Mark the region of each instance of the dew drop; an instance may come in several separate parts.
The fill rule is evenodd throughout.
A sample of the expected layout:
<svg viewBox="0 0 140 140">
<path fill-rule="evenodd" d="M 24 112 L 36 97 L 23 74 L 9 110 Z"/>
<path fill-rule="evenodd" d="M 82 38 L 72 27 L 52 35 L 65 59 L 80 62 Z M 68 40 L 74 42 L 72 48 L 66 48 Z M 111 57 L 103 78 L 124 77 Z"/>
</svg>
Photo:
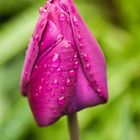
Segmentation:
<svg viewBox="0 0 140 140">
<path fill-rule="evenodd" d="M 54 110 L 54 107 L 52 106 L 48 107 L 51 109 L 49 110 Z"/>
<path fill-rule="evenodd" d="M 62 69 L 61 68 L 57 68 L 56 72 L 60 75 L 61 75 L 62 71 Z"/>
<path fill-rule="evenodd" d="M 65 92 L 65 88 L 63 87 L 61 87 L 61 92 L 64 93 Z"/>
<path fill-rule="evenodd" d="M 39 88 L 39 92 L 41 92 L 43 87 L 40 85 Z"/>
<path fill-rule="evenodd" d="M 47 72 L 45 73 L 48 78 L 50 77 L 50 72 Z"/>
<path fill-rule="evenodd" d="M 80 41 L 82 40 L 82 36 L 80 34 L 78 38 L 79 38 L 79 42 Z"/>
<path fill-rule="evenodd" d="M 73 16 L 73 22 L 75 26 L 78 26 L 78 21 L 76 17 L 77 16 Z"/>
<path fill-rule="evenodd" d="M 41 42 L 40 47 L 44 47 L 45 43 L 44 45 L 44 42 Z"/>
<path fill-rule="evenodd" d="M 93 78 L 93 72 L 90 72 L 90 77 Z"/>
<path fill-rule="evenodd" d="M 39 41 L 39 36 L 37 35 L 33 35 L 33 39 L 35 42 L 35 43 Z"/>
<path fill-rule="evenodd" d="M 98 93 L 101 93 L 101 89 L 98 88 L 96 89 Z"/>
<path fill-rule="evenodd" d="M 63 105 L 65 100 L 65 97 L 63 96 L 59 98 L 58 99 L 58 103 L 59 105 Z"/>
<path fill-rule="evenodd" d="M 70 70 L 69 72 L 69 76 L 71 76 L 71 77 L 75 76 L 75 71 L 74 70 Z"/>
<path fill-rule="evenodd" d="M 71 80 L 69 79 L 67 79 L 65 83 L 66 86 L 70 86 L 71 84 Z"/>
<path fill-rule="evenodd" d="M 83 49 L 83 44 L 78 45 L 80 46 L 80 49 Z"/>
<path fill-rule="evenodd" d="M 90 64 L 87 64 L 86 66 L 86 70 L 89 71 L 91 67 Z"/>
<path fill-rule="evenodd" d="M 54 67 L 58 67 L 58 66 L 60 63 L 60 55 L 57 53 L 56 52 L 52 58 L 52 66 Z"/>
<path fill-rule="evenodd" d="M 77 69 L 79 65 L 79 62 L 77 61 L 75 62 L 74 63 L 74 68 Z"/>
<path fill-rule="evenodd" d="M 35 94 L 36 98 L 39 94 L 37 93 Z"/>
<path fill-rule="evenodd" d="M 59 18 L 60 21 L 65 21 L 66 19 L 66 15 L 64 13 L 60 13 Z"/>
<path fill-rule="evenodd" d="M 84 54 L 83 57 L 85 61 L 88 61 L 88 55 L 86 54 Z"/>
<path fill-rule="evenodd" d="M 75 54 L 73 58 L 76 59 L 77 59 L 77 54 Z"/>
<path fill-rule="evenodd" d="M 54 79 L 53 83 L 52 83 L 54 88 L 57 88 L 59 85 L 59 83 L 57 79 Z"/>
<path fill-rule="evenodd" d="M 38 67 L 39 66 L 35 65 L 35 69 L 38 69 Z"/>
</svg>

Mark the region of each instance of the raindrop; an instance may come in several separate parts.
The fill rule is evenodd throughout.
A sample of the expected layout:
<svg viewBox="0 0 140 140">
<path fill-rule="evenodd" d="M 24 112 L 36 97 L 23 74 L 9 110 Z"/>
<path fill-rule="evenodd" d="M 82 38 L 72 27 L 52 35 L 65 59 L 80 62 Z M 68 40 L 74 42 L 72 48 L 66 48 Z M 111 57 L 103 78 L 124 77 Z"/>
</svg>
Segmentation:
<svg viewBox="0 0 140 140">
<path fill-rule="evenodd" d="M 38 67 L 39 66 L 35 65 L 35 69 L 38 69 Z"/>
<path fill-rule="evenodd" d="M 51 109 L 49 110 L 54 110 L 54 107 L 52 106 L 48 107 Z"/>
<path fill-rule="evenodd" d="M 59 83 L 57 79 L 54 79 L 53 83 L 52 83 L 55 89 L 56 88 L 59 86 Z"/>
<path fill-rule="evenodd" d="M 58 67 L 58 66 L 60 63 L 60 55 L 57 53 L 56 52 L 52 58 L 52 66 L 54 67 Z"/>
<path fill-rule="evenodd" d="M 67 79 L 65 83 L 66 86 L 70 86 L 71 84 L 71 80 L 69 79 Z"/>
<path fill-rule="evenodd" d="M 36 42 L 40 41 L 39 40 L 39 36 L 37 35 L 33 35 L 33 40 Z"/>
<path fill-rule="evenodd" d="M 77 54 L 75 54 L 73 58 L 76 59 L 77 59 Z"/>
<path fill-rule="evenodd" d="M 75 26 L 78 26 L 78 21 L 76 17 L 77 16 L 73 16 L 73 22 Z"/>
<path fill-rule="evenodd" d="M 69 76 L 71 76 L 71 77 L 75 76 L 75 71 L 74 70 L 70 70 L 69 72 Z"/>
<path fill-rule="evenodd" d="M 89 71 L 91 67 L 90 64 L 87 64 L 86 66 L 86 70 Z"/>
<path fill-rule="evenodd" d="M 62 69 L 61 68 L 57 68 L 56 72 L 60 75 L 61 75 L 62 71 Z"/>
<path fill-rule="evenodd" d="M 79 62 L 77 61 L 75 62 L 74 63 L 74 68 L 77 69 L 79 64 Z"/>
<path fill-rule="evenodd" d="M 59 98 L 58 99 L 58 103 L 59 105 L 63 105 L 65 100 L 65 97 L 63 96 Z"/>
<path fill-rule="evenodd" d="M 79 41 L 81 41 L 82 37 L 80 34 L 78 38 L 79 38 Z"/>
<path fill-rule="evenodd" d="M 44 47 L 45 43 L 44 45 L 44 42 L 41 42 L 40 47 Z"/>
<path fill-rule="evenodd" d="M 101 93 L 101 89 L 98 88 L 96 89 L 98 93 Z"/>
<path fill-rule="evenodd" d="M 64 93 L 65 92 L 65 88 L 63 87 L 61 87 L 61 92 Z"/>
<path fill-rule="evenodd" d="M 39 88 L 39 92 L 41 92 L 43 87 L 40 85 Z"/>
<path fill-rule="evenodd" d="M 47 72 L 45 73 L 48 78 L 50 77 L 50 72 Z"/>
<path fill-rule="evenodd" d="M 78 45 L 80 46 L 80 49 L 83 49 L 83 44 Z"/>
<path fill-rule="evenodd" d="M 60 13 L 59 18 L 60 21 L 65 21 L 66 19 L 66 15 L 64 13 Z"/>
<path fill-rule="evenodd" d="M 85 61 L 88 61 L 88 55 L 86 54 L 84 54 L 83 57 Z"/>
</svg>

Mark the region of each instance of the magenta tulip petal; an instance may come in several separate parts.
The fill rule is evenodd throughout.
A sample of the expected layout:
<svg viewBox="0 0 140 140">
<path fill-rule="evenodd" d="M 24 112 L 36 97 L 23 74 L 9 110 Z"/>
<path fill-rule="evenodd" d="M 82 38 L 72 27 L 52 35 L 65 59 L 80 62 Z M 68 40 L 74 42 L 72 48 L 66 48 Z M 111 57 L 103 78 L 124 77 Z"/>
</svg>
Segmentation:
<svg viewBox="0 0 140 140">
<path fill-rule="evenodd" d="M 53 123 L 58 120 L 61 116 L 76 112 L 82 109 L 104 103 L 107 101 L 108 97 L 107 85 L 106 72 L 106 65 L 104 57 L 102 52 L 95 38 L 91 34 L 83 20 L 80 16 L 72 0 L 49 0 L 40 10 L 40 17 L 37 23 L 31 42 L 27 51 L 26 57 L 22 73 L 21 80 L 21 91 L 24 96 L 28 96 L 29 102 L 34 116 L 39 126 L 47 126 Z"/>
</svg>

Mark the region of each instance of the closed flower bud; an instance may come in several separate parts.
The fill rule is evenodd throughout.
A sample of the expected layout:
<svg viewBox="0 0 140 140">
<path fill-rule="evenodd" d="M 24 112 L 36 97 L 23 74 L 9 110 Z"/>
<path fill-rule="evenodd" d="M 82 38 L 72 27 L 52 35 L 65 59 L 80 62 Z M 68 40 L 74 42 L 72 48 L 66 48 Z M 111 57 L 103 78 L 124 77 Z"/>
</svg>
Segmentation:
<svg viewBox="0 0 140 140">
<path fill-rule="evenodd" d="M 39 10 L 40 16 L 28 48 L 24 65 L 21 78 L 21 91 L 23 95 L 28 97 L 29 103 L 34 116 L 39 126 L 47 126 L 53 123 L 57 120 L 62 116 L 76 112 L 82 109 L 104 103 L 108 100 L 108 95 L 106 73 L 106 65 L 104 57 L 102 52 L 95 38 L 92 36 L 85 23 L 79 14 L 72 0 L 50 0 Z"/>
</svg>

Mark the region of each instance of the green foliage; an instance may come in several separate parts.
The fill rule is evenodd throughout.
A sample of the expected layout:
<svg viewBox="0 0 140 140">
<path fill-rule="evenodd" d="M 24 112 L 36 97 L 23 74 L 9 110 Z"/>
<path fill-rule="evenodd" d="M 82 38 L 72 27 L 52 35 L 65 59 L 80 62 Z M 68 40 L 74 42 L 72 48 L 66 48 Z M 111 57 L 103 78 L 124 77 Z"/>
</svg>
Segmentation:
<svg viewBox="0 0 140 140">
<path fill-rule="evenodd" d="M 110 97 L 108 104 L 86 109 L 78 113 L 81 132 L 81 140 L 140 140 L 140 73 L 140 15 L 140 0 L 129 1 L 131 0 L 102 0 L 98 1 L 94 0 L 76 0 L 76 3 L 80 12 L 91 30 L 98 40 L 104 52 L 107 61 L 108 69 L 109 97 Z M 66 123 L 66 117 L 61 118 L 57 123 L 47 128 L 38 128 L 36 125 L 29 108 L 26 98 L 20 97 L 19 84 L 20 75 L 25 54 L 25 48 L 27 47 L 28 41 L 34 28 L 38 16 L 37 11 L 38 7 L 45 1 L 31 0 L 0 0 L 0 14 L 1 18 L 0 23 L 0 140 L 51 140 L 55 139 L 60 140 L 64 140 L 68 139 L 68 135 Z"/>
</svg>

